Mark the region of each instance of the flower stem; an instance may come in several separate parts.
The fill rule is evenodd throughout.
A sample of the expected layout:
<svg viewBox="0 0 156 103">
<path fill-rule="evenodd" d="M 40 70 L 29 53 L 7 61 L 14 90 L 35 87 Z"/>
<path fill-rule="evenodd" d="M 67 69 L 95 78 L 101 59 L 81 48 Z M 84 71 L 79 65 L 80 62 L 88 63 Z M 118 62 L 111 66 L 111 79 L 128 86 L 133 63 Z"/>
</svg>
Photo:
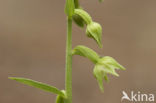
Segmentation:
<svg viewBox="0 0 156 103">
<path fill-rule="evenodd" d="M 70 17 L 68 17 L 67 30 L 67 34 L 66 49 L 66 76 L 65 85 L 67 100 L 66 98 L 65 103 L 72 103 L 72 18 Z"/>
<path fill-rule="evenodd" d="M 78 0 L 74 0 L 75 8 L 79 8 L 79 1 Z"/>
</svg>

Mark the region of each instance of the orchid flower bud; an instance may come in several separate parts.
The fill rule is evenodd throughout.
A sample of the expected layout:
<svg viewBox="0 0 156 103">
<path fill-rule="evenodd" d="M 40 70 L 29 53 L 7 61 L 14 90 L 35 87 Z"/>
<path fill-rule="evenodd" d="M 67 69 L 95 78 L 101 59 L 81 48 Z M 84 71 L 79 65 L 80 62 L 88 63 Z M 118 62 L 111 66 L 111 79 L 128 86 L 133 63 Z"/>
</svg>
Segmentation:
<svg viewBox="0 0 156 103">
<path fill-rule="evenodd" d="M 76 14 L 73 15 L 73 20 L 78 26 L 83 28 L 85 24 L 85 22 L 82 17 Z"/>
<path fill-rule="evenodd" d="M 87 25 L 91 23 L 92 22 L 92 18 L 91 17 L 87 12 L 82 9 L 75 9 L 74 12 L 74 14 L 80 16 L 84 21 Z"/>
<path fill-rule="evenodd" d="M 102 36 L 102 28 L 100 24 L 95 22 L 91 22 L 93 23 L 88 24 L 86 30 L 86 32 L 87 36 L 94 39 L 101 48 L 102 46 L 101 40 Z"/>
</svg>

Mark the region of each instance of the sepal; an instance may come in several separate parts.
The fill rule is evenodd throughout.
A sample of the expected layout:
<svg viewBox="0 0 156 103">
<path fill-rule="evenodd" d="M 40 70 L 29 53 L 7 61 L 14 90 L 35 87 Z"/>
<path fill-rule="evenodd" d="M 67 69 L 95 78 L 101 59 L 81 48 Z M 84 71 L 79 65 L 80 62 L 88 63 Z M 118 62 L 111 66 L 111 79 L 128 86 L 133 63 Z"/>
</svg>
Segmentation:
<svg viewBox="0 0 156 103">
<path fill-rule="evenodd" d="M 99 64 L 105 65 L 106 64 L 110 67 L 114 69 L 126 70 L 125 69 L 122 65 L 121 65 L 113 58 L 109 56 L 107 56 L 100 58 L 98 61 Z"/>
<path fill-rule="evenodd" d="M 102 28 L 100 24 L 95 22 L 90 23 L 92 24 L 87 25 L 86 32 L 87 36 L 94 39 L 97 43 L 99 46 L 100 47 L 102 48 L 102 44 L 101 40 L 102 36 Z"/>
</svg>

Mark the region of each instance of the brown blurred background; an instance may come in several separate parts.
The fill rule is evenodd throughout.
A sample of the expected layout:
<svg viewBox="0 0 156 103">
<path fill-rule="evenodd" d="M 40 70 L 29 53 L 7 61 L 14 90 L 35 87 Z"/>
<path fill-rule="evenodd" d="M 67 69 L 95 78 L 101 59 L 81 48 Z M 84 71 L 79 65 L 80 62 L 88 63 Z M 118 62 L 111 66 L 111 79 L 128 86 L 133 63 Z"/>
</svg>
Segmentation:
<svg viewBox="0 0 156 103">
<path fill-rule="evenodd" d="M 87 38 L 85 34 L 85 30 L 80 28 L 73 24 L 73 47 L 79 44 L 85 45 L 95 50 L 102 55 L 108 55 L 113 57 L 126 67 L 127 71 L 119 71 L 120 77 L 118 78 L 109 75 L 110 83 L 104 83 L 105 91 L 102 95 L 96 81 L 92 74 L 93 68 L 93 64 L 88 60 L 78 56 L 74 56 L 73 61 L 73 103 L 120 103 L 123 89 L 127 92 L 134 91 L 140 91 L 143 93 L 156 93 L 156 84 L 155 80 L 156 64 L 156 0 L 106 0 L 101 4 L 96 0 L 80 0 L 82 7 L 90 13 L 94 20 L 100 23 L 103 28 L 103 48 L 102 50 L 98 48 L 96 43 L 92 40 Z M 65 65 L 66 20 L 64 9 L 65 0 L 0 0 L 0 103 L 54 103 L 55 99 L 55 95 L 12 81 L 7 79 L 8 76 L 26 77 L 53 85 L 61 89 L 64 89 Z"/>
</svg>

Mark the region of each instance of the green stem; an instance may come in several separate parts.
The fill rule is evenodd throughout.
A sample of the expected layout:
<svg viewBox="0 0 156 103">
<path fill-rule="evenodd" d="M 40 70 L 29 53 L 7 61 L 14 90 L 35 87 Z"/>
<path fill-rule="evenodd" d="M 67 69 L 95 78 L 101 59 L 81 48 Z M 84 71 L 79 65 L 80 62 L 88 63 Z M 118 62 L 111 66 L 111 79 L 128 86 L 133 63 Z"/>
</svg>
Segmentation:
<svg viewBox="0 0 156 103">
<path fill-rule="evenodd" d="M 65 103 L 72 103 L 72 18 L 70 17 L 68 17 L 67 31 L 67 35 L 66 48 L 66 75 L 65 86 L 67 99 L 66 99 Z"/>
<path fill-rule="evenodd" d="M 79 8 L 79 1 L 78 0 L 74 0 L 75 8 Z"/>
</svg>

